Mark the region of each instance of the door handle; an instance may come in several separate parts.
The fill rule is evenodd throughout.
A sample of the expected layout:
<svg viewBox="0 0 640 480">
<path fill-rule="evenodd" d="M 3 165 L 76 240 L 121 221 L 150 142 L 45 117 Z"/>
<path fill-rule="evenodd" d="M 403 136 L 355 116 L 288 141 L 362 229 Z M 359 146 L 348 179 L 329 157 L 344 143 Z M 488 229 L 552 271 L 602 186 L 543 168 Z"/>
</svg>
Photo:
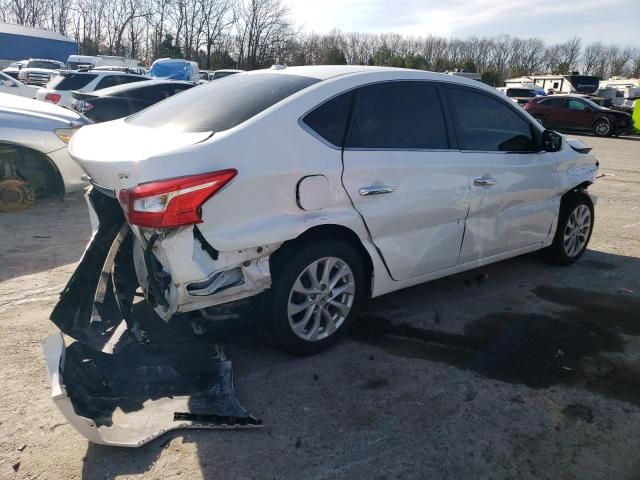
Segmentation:
<svg viewBox="0 0 640 480">
<path fill-rule="evenodd" d="M 367 187 L 363 187 L 359 189 L 359 193 L 361 196 L 365 196 L 385 194 L 395 192 L 396 188 L 384 185 L 372 185 Z"/>
<path fill-rule="evenodd" d="M 497 180 L 494 178 L 485 176 L 485 177 L 478 178 L 474 179 L 474 185 L 477 186 L 492 186 L 496 184 Z"/>
</svg>

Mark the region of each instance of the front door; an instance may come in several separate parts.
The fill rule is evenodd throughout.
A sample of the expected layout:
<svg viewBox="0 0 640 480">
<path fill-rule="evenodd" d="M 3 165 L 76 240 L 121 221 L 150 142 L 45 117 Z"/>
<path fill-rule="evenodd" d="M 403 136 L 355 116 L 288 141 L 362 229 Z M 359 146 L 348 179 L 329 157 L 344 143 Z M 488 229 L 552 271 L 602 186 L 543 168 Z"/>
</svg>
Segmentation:
<svg viewBox="0 0 640 480">
<path fill-rule="evenodd" d="M 572 128 L 586 130 L 590 130 L 593 122 L 593 113 L 591 108 L 586 103 L 578 99 L 572 98 L 567 100 L 568 112 L 568 117 L 567 119 L 568 123 L 567 127 Z"/>
<path fill-rule="evenodd" d="M 355 207 L 362 217 L 394 280 L 404 280 L 454 266 L 458 261 L 464 230 L 464 223 L 469 207 L 469 192 L 468 173 L 460 152 L 449 148 L 451 143 L 446 126 L 439 89 L 435 84 L 422 81 L 398 81 L 378 83 L 360 88 L 354 94 L 352 120 L 343 153 L 343 183 Z"/>
<path fill-rule="evenodd" d="M 541 244 L 547 238 L 558 209 L 557 199 L 553 196 L 555 179 L 556 157 L 555 153 L 539 152 L 534 139 L 535 126 L 513 106 L 488 94 L 474 90 L 451 87 L 448 96 L 455 122 L 462 153 L 470 172 L 470 205 L 460 257 L 461 264 Z"/>
</svg>

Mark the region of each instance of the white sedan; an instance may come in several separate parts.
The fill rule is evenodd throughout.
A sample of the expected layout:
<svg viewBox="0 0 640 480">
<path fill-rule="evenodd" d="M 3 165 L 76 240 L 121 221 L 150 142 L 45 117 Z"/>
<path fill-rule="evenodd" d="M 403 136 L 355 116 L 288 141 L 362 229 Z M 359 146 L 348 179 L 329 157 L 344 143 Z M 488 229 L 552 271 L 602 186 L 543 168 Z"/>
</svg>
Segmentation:
<svg viewBox="0 0 640 480">
<path fill-rule="evenodd" d="M 123 120 L 84 127 L 71 140 L 70 151 L 96 184 L 92 204 L 100 221 L 127 221 L 133 233 L 132 262 L 145 297 L 165 321 L 180 312 L 204 311 L 270 290 L 267 309 L 273 334 L 286 350 L 308 355 L 329 346 L 343 333 L 364 299 L 544 248 L 552 261 L 565 266 L 576 261 L 587 247 L 593 227 L 594 207 L 586 188 L 596 179 L 598 163 L 585 145 L 543 129 L 533 118 L 491 87 L 460 77 L 413 70 L 355 66 L 277 67 L 270 70 L 242 73 L 189 90 Z"/>
<path fill-rule="evenodd" d="M 0 72 L 0 93 L 10 94 L 28 98 L 35 100 L 39 87 L 30 85 L 26 85 L 4 73 Z"/>
</svg>

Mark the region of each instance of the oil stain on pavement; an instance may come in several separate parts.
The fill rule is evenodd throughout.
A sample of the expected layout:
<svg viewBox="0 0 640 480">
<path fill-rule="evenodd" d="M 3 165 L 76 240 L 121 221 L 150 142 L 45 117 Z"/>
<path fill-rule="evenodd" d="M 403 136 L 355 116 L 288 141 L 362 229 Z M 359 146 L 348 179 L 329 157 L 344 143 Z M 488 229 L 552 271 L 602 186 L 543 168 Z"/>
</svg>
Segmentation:
<svg viewBox="0 0 640 480">
<path fill-rule="evenodd" d="M 502 312 L 487 315 L 467 324 L 462 335 L 411 326 L 405 323 L 395 324 L 380 316 L 362 316 L 351 335 L 354 340 L 377 347 L 392 355 L 435 361 L 475 372 L 485 377 L 516 384 L 523 384 L 533 388 L 546 388 L 555 384 L 562 383 L 585 389 L 605 397 L 640 405 L 640 366 L 625 359 L 624 355 L 614 355 L 625 351 L 625 337 L 640 336 L 640 297 L 611 294 L 573 288 L 542 286 L 532 290 L 536 296 L 560 307 L 552 314 L 529 314 Z"/>
</svg>

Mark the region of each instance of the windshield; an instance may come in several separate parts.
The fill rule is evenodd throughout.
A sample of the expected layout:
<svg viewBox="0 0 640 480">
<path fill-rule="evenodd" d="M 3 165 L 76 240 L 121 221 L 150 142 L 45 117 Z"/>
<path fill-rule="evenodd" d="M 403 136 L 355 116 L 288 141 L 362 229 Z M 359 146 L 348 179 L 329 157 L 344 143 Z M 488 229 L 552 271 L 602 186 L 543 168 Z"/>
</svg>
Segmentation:
<svg viewBox="0 0 640 480">
<path fill-rule="evenodd" d="M 198 86 L 129 117 L 126 121 L 132 124 L 148 127 L 169 127 L 181 132 L 216 132 L 226 130 L 240 124 L 287 97 L 319 81 L 318 79 L 294 75 L 282 74 L 259 73 L 257 74 L 243 74 Z"/>
<path fill-rule="evenodd" d="M 174 62 L 163 62 L 154 64 L 149 72 L 149 76 L 156 78 L 160 78 L 180 80 L 191 80 L 193 75 L 191 63 L 176 61 Z"/>
<path fill-rule="evenodd" d="M 602 106 L 597 104 L 591 100 L 587 98 L 582 98 L 580 99 L 592 108 L 596 110 L 601 110 L 606 107 L 602 107 Z"/>
<path fill-rule="evenodd" d="M 57 62 L 48 61 L 42 60 L 34 60 L 29 62 L 27 65 L 27 69 L 28 68 L 54 69 L 53 70 L 61 68 L 61 64 Z"/>
<path fill-rule="evenodd" d="M 55 77 L 47 84 L 46 88 L 57 90 L 76 90 L 84 87 L 92 81 L 96 76 L 95 74 L 81 73 L 75 73 L 63 72 Z"/>
<path fill-rule="evenodd" d="M 16 68 L 21 69 L 25 64 L 25 62 L 14 62 L 9 64 L 8 68 Z"/>
</svg>

